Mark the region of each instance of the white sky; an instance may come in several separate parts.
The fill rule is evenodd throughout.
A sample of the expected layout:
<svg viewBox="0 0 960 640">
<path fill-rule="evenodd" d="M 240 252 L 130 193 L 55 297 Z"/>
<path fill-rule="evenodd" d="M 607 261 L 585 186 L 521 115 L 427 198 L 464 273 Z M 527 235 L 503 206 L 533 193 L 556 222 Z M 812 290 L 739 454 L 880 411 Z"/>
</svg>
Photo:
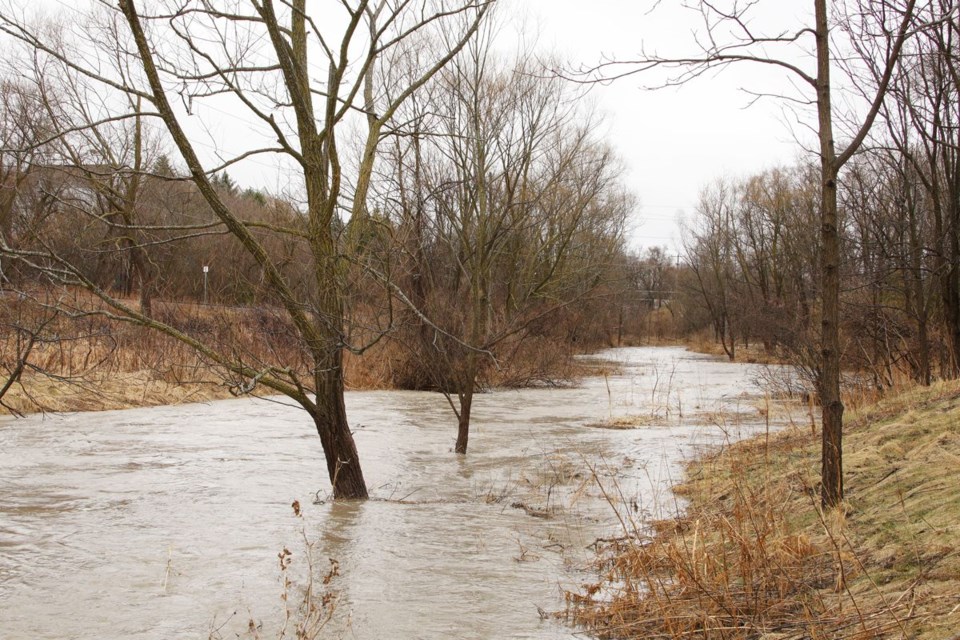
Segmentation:
<svg viewBox="0 0 960 640">
<path fill-rule="evenodd" d="M 687 86 L 653 91 L 640 89 L 643 80 L 635 76 L 593 90 L 601 111 L 606 115 L 612 143 L 628 164 L 627 183 L 640 198 L 637 227 L 631 235 L 634 248 L 667 245 L 673 252 L 679 245 L 679 219 L 692 214 L 700 188 L 720 176 L 739 177 L 774 166 L 793 163 L 801 152 L 783 112 L 784 102 L 767 98 L 746 109 L 752 97 L 739 88 L 778 92 L 788 91 L 784 72 L 755 65 L 741 65 L 714 76 L 702 77 Z M 696 14 L 678 9 L 679 0 L 664 0 L 656 11 L 648 13 L 653 0 L 514 0 L 529 12 L 531 27 L 539 26 L 541 48 L 570 58 L 575 63 L 593 64 L 604 55 L 624 60 L 636 55 L 644 42 L 649 51 L 693 53 L 691 29 L 698 25 Z M 775 0 L 777 27 L 795 30 L 804 20 L 802 9 L 811 4 L 805 0 Z"/>
</svg>

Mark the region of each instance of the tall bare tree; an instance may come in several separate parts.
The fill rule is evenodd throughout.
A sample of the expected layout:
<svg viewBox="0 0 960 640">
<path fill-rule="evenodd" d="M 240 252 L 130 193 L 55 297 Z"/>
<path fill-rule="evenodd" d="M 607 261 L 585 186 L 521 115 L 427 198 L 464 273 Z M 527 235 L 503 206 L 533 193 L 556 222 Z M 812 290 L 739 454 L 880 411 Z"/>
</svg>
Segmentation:
<svg viewBox="0 0 960 640">
<path fill-rule="evenodd" d="M 842 447 L 843 407 L 840 384 L 840 233 L 837 211 L 837 188 L 841 170 L 860 148 L 878 114 L 904 44 L 913 31 L 916 0 L 865 0 L 859 4 L 863 9 L 853 15 L 864 23 L 853 29 L 879 39 L 880 73 L 875 92 L 868 98 L 864 113 L 857 118 L 841 151 L 836 151 L 831 66 L 836 62 L 833 50 L 830 10 L 835 4 L 826 0 L 812 0 L 812 24 L 798 24 L 767 34 L 754 27 L 754 16 L 769 5 L 762 2 L 710 2 L 698 0 L 683 4 L 702 20 L 701 29 L 695 33 L 696 49 L 686 56 L 664 56 L 654 53 L 644 54 L 635 59 L 603 63 L 591 71 L 592 76 L 612 79 L 663 70 L 669 75 L 656 86 L 673 86 L 696 79 L 710 70 L 745 63 L 783 69 L 805 92 L 800 101 L 815 104 L 818 154 L 820 159 L 821 310 L 820 365 L 818 384 L 823 417 L 822 478 L 821 500 L 825 506 L 837 506 L 843 499 Z M 801 57 L 805 53 L 815 61 L 814 69 L 805 69 Z"/>
<path fill-rule="evenodd" d="M 97 19 L 51 38 L 51 31 L 26 19 L 11 4 L 0 12 L 0 31 L 18 40 L 32 55 L 57 60 L 113 96 L 96 122 L 148 119 L 162 124 L 219 227 L 257 263 L 274 302 L 283 309 L 311 366 L 305 377 L 287 362 L 251 362 L 234 351 L 204 342 L 171 322 L 160 321 L 114 297 L 67 257 L 39 248 L 24 250 L 5 244 L 2 253 L 44 270 L 61 283 L 86 287 L 105 307 L 97 312 L 152 328 L 187 343 L 212 362 L 246 381 L 244 391 L 259 385 L 292 398 L 309 414 L 319 434 L 335 498 L 366 498 L 367 490 L 344 405 L 343 350 L 363 351 L 364 345 L 351 344 L 345 322 L 345 278 L 352 247 L 340 235 L 345 226 L 361 224 L 366 212 L 367 193 L 378 147 L 399 107 L 456 56 L 480 25 L 494 0 L 429 0 L 425 2 L 356 0 L 320 6 L 303 0 L 278 3 L 272 0 L 159 2 L 120 1 L 115 5 L 98 2 Z M 285 158 L 302 199 L 300 215 L 291 225 L 254 224 L 242 218 L 212 178 L 245 158 Z M 376 93 L 367 81 L 381 59 L 412 39 L 442 34 L 449 46 L 423 63 L 391 92 Z M 198 145 L 195 120 L 211 128 L 225 107 L 243 120 L 238 146 L 216 149 L 215 160 Z M 306 249 L 313 277 L 307 287 L 289 273 L 296 266 L 269 252 L 263 238 L 269 234 L 291 239 Z M 342 138 L 354 124 L 363 130 L 359 157 L 350 162 Z"/>
</svg>

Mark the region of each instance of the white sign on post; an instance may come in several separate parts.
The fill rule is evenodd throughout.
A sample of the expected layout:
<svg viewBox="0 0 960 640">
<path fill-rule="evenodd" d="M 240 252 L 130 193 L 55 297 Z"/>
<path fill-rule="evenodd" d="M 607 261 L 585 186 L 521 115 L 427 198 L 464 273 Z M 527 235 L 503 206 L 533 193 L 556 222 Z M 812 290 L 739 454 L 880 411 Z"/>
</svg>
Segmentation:
<svg viewBox="0 0 960 640">
<path fill-rule="evenodd" d="M 209 271 L 209 266 L 203 266 L 203 271 L 204 273 L 208 273 Z"/>
</svg>

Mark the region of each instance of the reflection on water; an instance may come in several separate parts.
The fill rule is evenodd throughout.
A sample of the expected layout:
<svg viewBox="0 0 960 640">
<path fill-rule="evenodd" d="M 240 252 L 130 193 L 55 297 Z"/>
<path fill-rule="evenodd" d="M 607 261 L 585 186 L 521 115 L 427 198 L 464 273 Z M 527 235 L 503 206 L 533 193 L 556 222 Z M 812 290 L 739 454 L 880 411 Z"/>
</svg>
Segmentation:
<svg viewBox="0 0 960 640">
<path fill-rule="evenodd" d="M 398 392 L 349 392 L 347 404 L 373 500 L 365 503 L 313 503 L 328 487 L 318 438 L 300 412 L 281 403 L 250 399 L 125 411 L 40 417 L 0 422 L 0 635 L 11 638 L 181 638 L 237 637 L 253 618 L 262 623 L 263 638 L 273 637 L 282 616 L 277 552 L 286 547 L 294 552 L 294 567 L 302 557 L 302 533 L 315 542 L 318 571 L 326 571 L 328 557 L 340 561 L 339 602 L 330 638 L 570 638 L 574 631 L 537 613 L 562 608 L 562 588 L 586 580 L 587 547 L 598 537 L 617 535 L 620 524 L 598 489 L 591 467 L 606 486 L 621 492 L 638 517 L 675 508 L 666 487 L 698 445 L 734 438 L 763 426 L 751 366 L 726 363 L 671 347 L 606 350 L 600 357 L 622 363 L 618 375 L 585 380 L 581 388 L 492 392 L 476 398 L 469 457 L 454 456 L 455 421 L 446 402 L 437 394 Z M 626 430 L 590 426 L 622 416 L 642 416 L 647 426 Z M 290 505 L 298 499 L 305 517 L 296 519 Z"/>
</svg>

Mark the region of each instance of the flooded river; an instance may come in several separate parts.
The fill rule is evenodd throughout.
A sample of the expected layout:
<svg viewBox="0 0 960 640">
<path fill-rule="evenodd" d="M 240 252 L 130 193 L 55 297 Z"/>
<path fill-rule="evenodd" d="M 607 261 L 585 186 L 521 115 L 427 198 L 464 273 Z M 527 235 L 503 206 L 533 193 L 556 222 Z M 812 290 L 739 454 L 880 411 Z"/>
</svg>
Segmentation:
<svg viewBox="0 0 960 640">
<path fill-rule="evenodd" d="M 282 582 L 277 553 L 290 549 L 291 602 L 306 580 L 304 538 L 313 544 L 316 575 L 322 576 L 336 558 L 340 573 L 326 588 L 336 593 L 336 610 L 323 638 L 571 638 L 576 631 L 537 613 L 563 609 L 562 589 L 588 580 L 589 545 L 597 538 L 621 535 L 621 525 L 590 472 L 638 520 L 676 508 L 667 487 L 697 448 L 766 428 L 755 366 L 732 364 L 670 347 L 607 350 L 598 357 L 619 364 L 616 373 L 587 379 L 578 388 L 499 391 L 476 398 L 469 456 L 453 455 L 456 422 L 447 402 L 438 393 L 356 392 L 347 394 L 347 407 L 373 499 L 364 503 L 330 503 L 319 440 L 302 412 L 278 402 L 250 399 L 123 411 L 50 416 L 0 422 L 0 637 L 7 639 L 76 638 L 276 638 L 283 619 Z M 597 428 L 600 422 L 638 425 L 629 429 Z M 293 515 L 292 501 L 302 504 L 302 518 Z"/>
</svg>

